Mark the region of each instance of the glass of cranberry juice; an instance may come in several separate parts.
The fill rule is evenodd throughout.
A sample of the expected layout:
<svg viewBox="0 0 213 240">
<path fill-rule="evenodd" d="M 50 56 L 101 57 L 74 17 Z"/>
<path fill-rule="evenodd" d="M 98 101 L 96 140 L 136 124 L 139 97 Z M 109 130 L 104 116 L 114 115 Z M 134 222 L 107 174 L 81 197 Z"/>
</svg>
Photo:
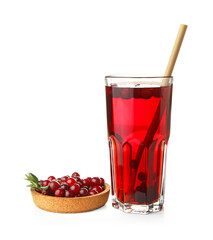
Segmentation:
<svg viewBox="0 0 213 240">
<path fill-rule="evenodd" d="M 165 172 L 167 147 L 170 134 L 170 125 L 173 77 L 133 77 L 105 76 L 106 90 L 107 115 L 108 131 L 108 135 L 110 155 L 111 173 L 112 203 L 113 207 L 118 208 L 126 212 L 146 214 L 159 211 L 163 208 L 164 198 Z M 166 78 L 167 86 L 161 86 L 162 80 Z"/>
</svg>

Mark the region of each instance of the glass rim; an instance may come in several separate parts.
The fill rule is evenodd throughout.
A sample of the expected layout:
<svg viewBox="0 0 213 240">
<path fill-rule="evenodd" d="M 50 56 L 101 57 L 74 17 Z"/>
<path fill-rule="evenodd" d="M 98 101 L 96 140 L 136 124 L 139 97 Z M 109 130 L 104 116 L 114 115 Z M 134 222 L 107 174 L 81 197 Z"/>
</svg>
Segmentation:
<svg viewBox="0 0 213 240">
<path fill-rule="evenodd" d="M 109 75 L 105 76 L 105 79 L 111 78 L 120 79 L 128 79 L 126 78 L 133 79 L 161 79 L 163 78 L 168 79 L 172 79 L 173 81 L 173 76 L 140 76 L 134 75 L 136 76 L 132 75 L 133 76 L 129 75 Z"/>
<path fill-rule="evenodd" d="M 122 75 L 107 75 L 109 76 L 105 76 L 105 85 L 107 86 L 111 86 L 115 85 L 121 87 L 126 87 L 128 84 L 128 87 L 155 87 L 169 86 L 173 84 L 173 77 L 171 76 L 140 76 L 132 75 L 134 76 Z M 164 84 L 161 86 L 161 82 L 162 84 L 164 81 Z M 164 80 L 165 80 L 167 81 L 165 82 Z"/>
</svg>

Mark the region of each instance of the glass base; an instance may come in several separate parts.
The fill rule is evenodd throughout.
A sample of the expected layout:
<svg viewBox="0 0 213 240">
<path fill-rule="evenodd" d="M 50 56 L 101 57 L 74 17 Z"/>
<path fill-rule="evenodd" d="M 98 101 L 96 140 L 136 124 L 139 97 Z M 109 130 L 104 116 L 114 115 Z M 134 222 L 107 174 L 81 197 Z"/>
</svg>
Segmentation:
<svg viewBox="0 0 213 240">
<path fill-rule="evenodd" d="M 142 214 L 146 215 L 147 214 L 161 211 L 163 207 L 163 202 L 159 200 L 158 201 L 148 205 L 140 205 L 136 204 L 122 203 L 117 200 L 118 199 L 113 199 L 112 202 L 112 206 L 117 209 L 119 209 L 126 213 Z"/>
</svg>

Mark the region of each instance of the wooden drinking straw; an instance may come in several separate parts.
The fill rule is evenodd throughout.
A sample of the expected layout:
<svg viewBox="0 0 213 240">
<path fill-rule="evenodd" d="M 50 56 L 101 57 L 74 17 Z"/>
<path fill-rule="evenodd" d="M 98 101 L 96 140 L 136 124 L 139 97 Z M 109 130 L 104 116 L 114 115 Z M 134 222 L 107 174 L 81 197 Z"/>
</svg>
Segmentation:
<svg viewBox="0 0 213 240">
<path fill-rule="evenodd" d="M 187 25 L 181 24 L 176 39 L 171 55 L 165 72 L 164 76 L 171 76 L 180 50 L 183 40 L 187 27 Z M 168 86 L 168 78 L 164 78 L 162 81 L 161 86 Z"/>
<path fill-rule="evenodd" d="M 158 106 L 152 121 L 144 139 L 144 141 L 140 143 L 136 156 L 137 166 L 133 175 L 131 176 L 129 186 L 129 190 L 133 189 L 135 182 L 135 180 L 142 155 L 145 147 L 147 147 L 148 148 L 151 143 L 160 123 L 162 117 L 165 110 L 166 105 L 166 101 L 165 100 L 162 104 L 161 101 Z M 181 24 L 179 30 L 169 61 L 165 72 L 164 76 L 169 78 L 163 78 L 162 83 L 161 81 L 161 86 L 168 86 L 169 84 L 169 80 L 175 65 L 177 58 L 187 27 L 187 25 Z"/>
</svg>

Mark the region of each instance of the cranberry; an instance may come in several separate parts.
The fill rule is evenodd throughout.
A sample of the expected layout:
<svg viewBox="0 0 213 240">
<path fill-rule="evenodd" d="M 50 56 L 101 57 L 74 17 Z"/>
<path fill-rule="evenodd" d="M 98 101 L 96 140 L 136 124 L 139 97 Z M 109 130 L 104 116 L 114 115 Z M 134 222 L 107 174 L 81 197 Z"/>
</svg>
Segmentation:
<svg viewBox="0 0 213 240">
<path fill-rule="evenodd" d="M 78 182 L 76 183 L 80 185 L 80 187 L 84 186 L 82 184 L 82 182 Z"/>
<path fill-rule="evenodd" d="M 123 99 L 127 99 L 131 98 L 132 92 L 132 90 L 128 88 L 123 88 L 121 91 L 121 96 Z"/>
<path fill-rule="evenodd" d="M 60 185 L 67 184 L 67 183 L 62 181 L 60 184 Z"/>
<path fill-rule="evenodd" d="M 69 190 L 69 185 L 65 183 L 65 184 L 60 185 L 60 188 L 65 190 Z"/>
<path fill-rule="evenodd" d="M 57 182 L 60 186 L 62 182 L 59 180 L 54 179 L 53 181 Z"/>
<path fill-rule="evenodd" d="M 86 186 L 81 187 L 84 188 L 88 190 L 89 192 L 89 188 L 90 187 Z"/>
<path fill-rule="evenodd" d="M 135 88 L 134 91 L 134 98 L 140 98 L 141 96 L 141 88 Z"/>
<path fill-rule="evenodd" d="M 50 181 L 55 180 L 53 179 L 57 179 L 53 176 L 49 176 L 48 179 Z"/>
<path fill-rule="evenodd" d="M 73 185 L 75 182 L 76 184 L 76 182 L 75 178 L 68 178 L 66 182 L 69 186 Z"/>
<path fill-rule="evenodd" d="M 74 177 L 80 177 L 80 174 L 76 172 L 75 171 L 72 175 L 72 177 L 76 178 Z"/>
<path fill-rule="evenodd" d="M 57 190 L 56 189 L 60 187 L 60 184 L 58 182 L 54 181 L 53 181 L 51 182 L 50 182 L 48 186 L 49 186 L 49 189 L 51 193 L 53 193 Z"/>
<path fill-rule="evenodd" d="M 68 176 L 63 176 L 62 178 L 61 176 L 61 181 L 66 182 L 68 178 Z"/>
<path fill-rule="evenodd" d="M 82 181 L 82 185 L 85 186 L 89 187 L 90 186 L 90 182 L 89 179 L 83 179 Z"/>
<path fill-rule="evenodd" d="M 98 177 L 94 177 L 93 179 L 92 177 L 90 184 L 91 186 L 95 186 L 100 185 L 100 179 Z"/>
<path fill-rule="evenodd" d="M 85 178 L 89 181 L 89 185 L 90 185 L 92 178 L 90 177 Z"/>
<path fill-rule="evenodd" d="M 47 185 L 51 182 L 48 180 L 44 180 L 42 183 L 42 187 L 49 186 Z"/>
<path fill-rule="evenodd" d="M 146 193 L 147 191 L 147 189 L 146 182 L 142 182 L 141 185 L 136 187 L 136 191 L 142 192 Z"/>
<path fill-rule="evenodd" d="M 138 176 L 138 180 L 143 181 L 147 179 L 145 178 L 147 178 L 145 173 L 143 172 L 139 172 Z"/>
<path fill-rule="evenodd" d="M 89 193 L 89 195 L 94 195 L 98 193 L 98 192 L 94 190 L 90 190 Z"/>
<path fill-rule="evenodd" d="M 89 192 L 88 189 L 85 188 L 81 188 L 79 192 L 80 195 L 83 196 L 87 196 Z"/>
<path fill-rule="evenodd" d="M 80 189 L 80 185 L 76 183 L 74 184 L 71 186 L 70 185 L 70 190 L 76 195 L 79 193 Z"/>
<path fill-rule="evenodd" d="M 103 191 L 102 187 L 100 186 L 95 186 L 93 187 L 92 187 L 91 191 L 94 190 L 98 192 L 99 193 Z"/>
<path fill-rule="evenodd" d="M 55 179 L 58 181 L 62 181 L 62 179 L 60 178 Z"/>
<path fill-rule="evenodd" d="M 77 182 L 82 182 L 81 178 L 79 177 L 73 177 L 75 178 Z"/>
<path fill-rule="evenodd" d="M 75 197 L 82 197 L 80 196 L 82 195 L 79 194 L 75 195 Z"/>
<path fill-rule="evenodd" d="M 102 178 L 100 178 L 100 185 L 103 186 L 105 185 L 105 180 Z"/>
<path fill-rule="evenodd" d="M 152 89 L 153 93 L 153 96 L 157 98 L 161 97 L 162 94 L 161 89 L 162 88 L 154 88 Z"/>
<path fill-rule="evenodd" d="M 39 180 L 38 183 L 41 187 L 42 186 L 43 180 Z"/>
<path fill-rule="evenodd" d="M 50 195 L 50 193 L 49 189 L 42 189 L 41 192 L 43 195 Z"/>
<path fill-rule="evenodd" d="M 55 190 L 54 195 L 57 197 L 64 197 L 65 194 L 65 190 L 60 188 L 59 188 Z"/>
<path fill-rule="evenodd" d="M 67 197 L 74 197 L 74 194 L 69 190 L 65 190 L 65 192 L 64 196 Z"/>
<path fill-rule="evenodd" d="M 152 91 L 153 90 L 144 88 L 142 89 L 141 90 L 141 97 L 144 99 L 148 99 L 152 97 Z"/>
<path fill-rule="evenodd" d="M 136 160 L 131 160 L 130 163 L 130 167 L 133 169 L 137 169 L 138 165 L 138 161 Z"/>
<path fill-rule="evenodd" d="M 41 193 L 41 190 L 37 189 L 35 189 L 35 191 Z"/>
</svg>

